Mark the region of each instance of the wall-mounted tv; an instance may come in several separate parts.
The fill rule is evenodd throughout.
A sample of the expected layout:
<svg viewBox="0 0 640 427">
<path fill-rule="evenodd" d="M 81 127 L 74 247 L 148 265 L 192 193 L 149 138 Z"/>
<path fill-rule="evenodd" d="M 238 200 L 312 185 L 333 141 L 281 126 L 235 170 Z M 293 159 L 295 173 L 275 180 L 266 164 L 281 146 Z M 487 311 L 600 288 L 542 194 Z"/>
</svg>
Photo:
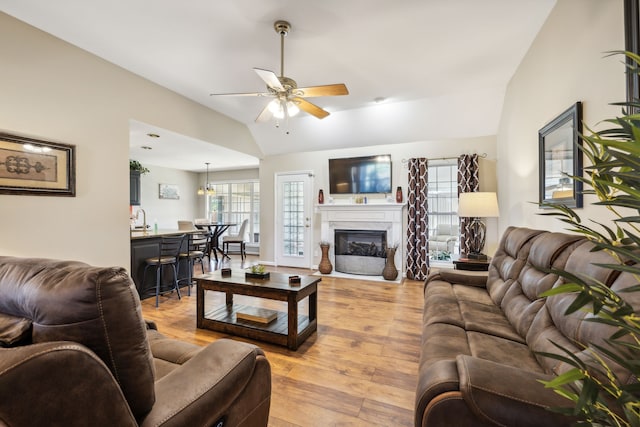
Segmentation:
<svg viewBox="0 0 640 427">
<path fill-rule="evenodd" d="M 377 155 L 372 156 L 349 158 L 329 159 L 329 172 L 330 194 L 356 194 L 379 193 L 390 193 L 392 188 L 391 177 L 391 155 Z"/>
</svg>

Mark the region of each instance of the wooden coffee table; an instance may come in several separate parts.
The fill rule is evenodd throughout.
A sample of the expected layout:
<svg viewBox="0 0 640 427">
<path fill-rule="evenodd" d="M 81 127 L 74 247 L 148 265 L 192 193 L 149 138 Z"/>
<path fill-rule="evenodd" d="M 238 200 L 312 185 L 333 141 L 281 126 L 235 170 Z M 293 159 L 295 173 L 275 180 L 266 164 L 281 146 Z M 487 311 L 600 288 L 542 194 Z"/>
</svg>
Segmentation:
<svg viewBox="0 0 640 427">
<path fill-rule="evenodd" d="M 197 287 L 197 327 L 254 339 L 285 346 L 294 351 L 317 329 L 317 283 L 321 281 L 320 277 L 308 276 L 300 276 L 301 282 L 297 284 L 289 284 L 289 274 L 271 273 L 269 279 L 246 279 L 244 270 L 233 270 L 230 277 L 222 277 L 220 270 L 196 277 Z M 233 304 L 233 294 L 243 295 L 274 300 L 287 301 L 288 309 L 286 313 L 278 312 L 275 319 L 267 323 L 263 323 L 237 319 L 237 312 L 250 312 L 252 307 L 241 304 Z M 226 304 L 205 313 L 205 302 L 206 290 L 226 293 Z M 308 317 L 298 313 L 298 302 L 308 297 Z"/>
</svg>

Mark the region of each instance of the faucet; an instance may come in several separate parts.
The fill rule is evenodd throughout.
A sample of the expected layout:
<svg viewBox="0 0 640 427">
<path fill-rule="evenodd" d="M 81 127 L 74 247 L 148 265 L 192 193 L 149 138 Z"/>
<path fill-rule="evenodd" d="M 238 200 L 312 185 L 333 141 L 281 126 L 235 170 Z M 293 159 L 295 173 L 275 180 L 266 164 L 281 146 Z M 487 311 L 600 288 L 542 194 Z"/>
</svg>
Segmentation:
<svg viewBox="0 0 640 427">
<path fill-rule="evenodd" d="M 146 233 L 147 229 L 147 224 L 146 213 L 144 209 L 138 209 L 135 217 L 138 221 L 140 212 L 142 212 L 143 216 L 143 229 Z"/>
</svg>

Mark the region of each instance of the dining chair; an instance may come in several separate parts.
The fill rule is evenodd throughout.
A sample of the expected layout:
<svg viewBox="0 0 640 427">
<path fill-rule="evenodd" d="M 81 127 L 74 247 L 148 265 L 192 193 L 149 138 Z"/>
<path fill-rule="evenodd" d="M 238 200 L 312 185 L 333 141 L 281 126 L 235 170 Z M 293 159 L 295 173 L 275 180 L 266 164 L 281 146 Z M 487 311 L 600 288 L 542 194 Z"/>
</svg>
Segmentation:
<svg viewBox="0 0 640 427">
<path fill-rule="evenodd" d="M 227 235 L 222 238 L 222 242 L 223 254 L 228 257 L 229 251 L 229 244 L 240 244 L 240 249 L 241 259 L 244 260 L 246 256 L 246 246 L 244 238 L 245 234 L 246 227 L 248 223 L 248 219 L 245 219 L 242 223 L 239 230 L 238 234 L 234 235 Z"/>
<path fill-rule="evenodd" d="M 187 238 L 188 240 L 187 251 L 179 253 L 179 259 L 183 260 L 186 259 L 188 263 L 189 272 L 188 273 L 188 295 L 191 296 L 191 288 L 193 284 L 193 271 L 196 261 L 200 263 L 203 275 L 205 271 L 204 266 L 204 256 L 209 257 L 210 261 L 209 246 L 210 233 L 206 232 L 202 232 L 200 233 L 190 233 Z"/>
<path fill-rule="evenodd" d="M 179 299 L 181 299 L 180 289 L 178 284 L 179 256 L 186 234 L 174 236 L 163 236 L 160 241 L 158 255 L 144 260 L 146 264 L 143 275 L 143 280 L 142 289 L 145 289 L 144 285 L 146 278 L 146 272 L 149 267 L 156 267 L 156 290 L 155 294 L 156 298 L 156 307 L 159 307 L 159 294 L 166 292 L 176 290 Z M 173 287 L 161 293 L 160 289 L 162 280 L 162 271 L 164 266 L 171 266 L 173 273 Z"/>
</svg>

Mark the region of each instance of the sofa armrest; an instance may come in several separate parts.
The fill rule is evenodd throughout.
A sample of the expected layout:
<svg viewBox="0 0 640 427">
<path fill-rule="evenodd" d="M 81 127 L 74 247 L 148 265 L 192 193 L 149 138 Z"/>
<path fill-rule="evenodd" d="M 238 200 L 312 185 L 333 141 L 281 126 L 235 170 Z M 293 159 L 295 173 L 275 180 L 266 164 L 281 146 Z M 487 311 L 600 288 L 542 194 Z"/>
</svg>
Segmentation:
<svg viewBox="0 0 640 427">
<path fill-rule="evenodd" d="M 478 271 L 472 271 L 448 269 L 433 269 L 425 281 L 425 286 L 427 286 L 430 282 L 438 280 L 448 282 L 452 284 L 460 284 L 468 286 L 482 287 L 486 287 L 488 272 Z"/>
<path fill-rule="evenodd" d="M 146 327 L 147 330 L 158 330 L 157 325 L 153 320 L 144 319 L 144 320 Z"/>
<path fill-rule="evenodd" d="M 554 407 L 571 407 L 570 402 L 550 389 L 546 389 L 539 381 L 554 378 L 550 375 L 527 371 L 494 362 L 465 355 L 458 355 L 456 359 L 460 381 L 460 389 L 464 400 L 478 418 L 486 422 L 497 425 L 511 425 L 536 427 L 541 425 L 568 426 L 577 420 L 549 410 Z"/>
<path fill-rule="evenodd" d="M 4 390 L 0 404 L 0 424 L 16 426 L 36 425 L 95 426 L 137 426 L 136 420 L 131 412 L 118 384 L 104 363 L 88 348 L 77 343 L 57 341 L 10 348 L 0 349 L 0 390 Z"/>
<path fill-rule="evenodd" d="M 152 410 L 142 422 L 141 426 L 157 426 L 214 425 L 221 420 L 225 420 L 225 425 L 261 425 L 262 421 L 267 424 L 271 390 L 271 378 L 269 364 L 261 349 L 253 345 L 226 339 L 221 339 L 210 344 L 174 370 L 156 382 L 156 402 Z"/>
</svg>

